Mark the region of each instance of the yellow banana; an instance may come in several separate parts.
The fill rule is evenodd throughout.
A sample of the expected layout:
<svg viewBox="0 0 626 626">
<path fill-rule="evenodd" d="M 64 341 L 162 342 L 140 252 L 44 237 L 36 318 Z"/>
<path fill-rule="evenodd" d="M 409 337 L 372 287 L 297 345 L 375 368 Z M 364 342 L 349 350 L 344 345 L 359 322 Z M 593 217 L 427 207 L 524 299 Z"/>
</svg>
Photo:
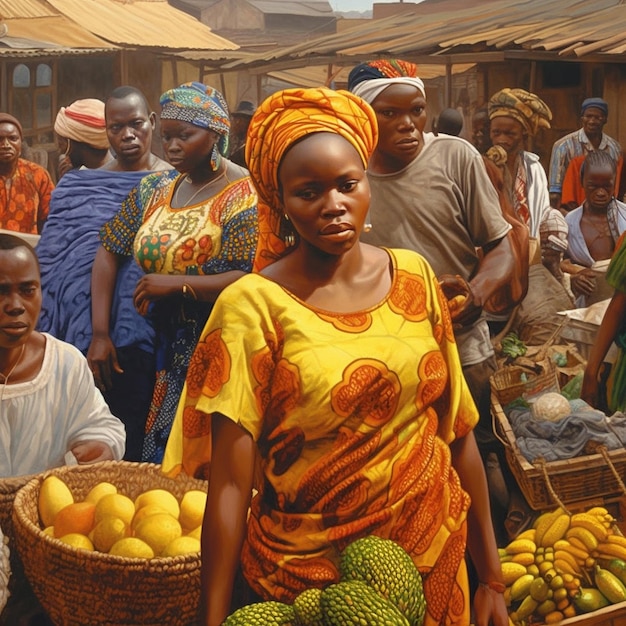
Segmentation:
<svg viewBox="0 0 626 626">
<path fill-rule="evenodd" d="M 579 539 L 585 547 L 588 553 L 590 553 L 597 548 L 599 542 L 597 537 L 588 528 L 581 526 L 570 526 L 565 535 L 566 539 L 571 542 L 572 538 Z M 603 530 L 605 530 L 603 526 Z"/>
<path fill-rule="evenodd" d="M 610 541 L 599 543 L 594 553 L 597 557 L 597 558 L 609 560 L 616 558 L 626 561 L 626 547 Z"/>
<path fill-rule="evenodd" d="M 623 536 L 619 534 L 614 533 L 610 533 L 606 538 L 604 541 L 609 543 L 613 543 L 617 545 L 620 545 L 626 548 L 626 537 Z"/>
<path fill-rule="evenodd" d="M 520 601 L 524 599 L 529 593 L 530 587 L 535 579 L 532 575 L 526 574 L 516 580 L 511 586 L 511 601 Z"/>
<path fill-rule="evenodd" d="M 501 564 L 501 568 L 504 582 L 507 586 L 511 586 L 517 579 L 526 574 L 526 567 L 520 564 L 511 562 L 506 562 Z"/>
<path fill-rule="evenodd" d="M 522 602 L 518 608 L 510 615 L 511 619 L 515 622 L 520 622 L 524 620 L 530 616 L 535 610 L 538 606 L 539 603 L 535 600 L 529 595 L 528 595 Z"/>
<path fill-rule="evenodd" d="M 576 566 L 572 566 L 570 562 L 565 560 L 557 559 L 554 563 L 554 567 L 557 572 L 561 574 L 569 573 L 573 575 L 580 576 L 581 572 L 580 568 L 577 563 Z"/>
<path fill-rule="evenodd" d="M 508 554 L 513 555 L 521 553 L 530 553 L 534 554 L 537 547 L 535 543 L 529 539 L 518 539 L 520 538 L 514 540 L 507 545 L 505 549 Z"/>
<path fill-rule="evenodd" d="M 599 518 L 603 518 L 610 513 L 608 511 L 605 507 L 600 506 L 596 506 L 591 508 L 584 512 L 589 515 L 593 515 Z"/>
<path fill-rule="evenodd" d="M 507 560 L 510 560 L 510 562 L 517 563 L 527 566 L 532 565 L 534 562 L 535 555 L 530 552 L 521 552 L 507 557 Z"/>
<path fill-rule="evenodd" d="M 580 565 L 577 559 L 569 552 L 560 548 L 559 550 L 555 551 L 555 560 L 554 562 L 556 566 L 557 561 L 564 561 L 568 563 L 572 569 L 576 571 L 580 575 L 581 571 Z"/>
<path fill-rule="evenodd" d="M 543 513 L 535 520 L 533 528 L 535 529 L 535 536 L 534 540 L 537 546 L 543 545 L 542 540 L 546 530 L 550 527 L 557 517 L 564 513 L 563 509 L 559 507 L 553 511 L 549 512 Z"/>
<path fill-rule="evenodd" d="M 546 625 L 553 624 L 558 624 L 563 621 L 564 615 L 561 611 L 555 610 L 545 615 L 543 619 Z"/>
<path fill-rule="evenodd" d="M 582 549 L 577 546 L 573 545 L 573 543 L 568 540 L 560 540 L 554 544 L 555 551 L 563 550 L 569 552 L 576 560 L 581 566 L 590 555 L 584 547 Z"/>
<path fill-rule="evenodd" d="M 571 527 L 581 527 L 587 530 L 593 534 L 597 541 L 604 541 L 608 534 L 607 530 L 603 524 L 596 516 L 585 513 L 579 513 L 572 515 L 570 522 Z"/>
<path fill-rule="evenodd" d="M 530 539 L 531 541 L 535 542 L 536 533 L 536 529 L 534 528 L 529 528 L 518 535 L 517 534 L 516 540 L 526 539 Z"/>
<path fill-rule="evenodd" d="M 556 604 L 553 600 L 549 599 L 542 602 L 538 606 L 535 611 L 539 616 L 545 616 L 550 613 L 556 610 Z"/>
<path fill-rule="evenodd" d="M 575 536 L 572 536 L 566 540 L 568 540 L 572 546 L 582 553 L 586 553 L 589 557 L 589 552 L 586 546 L 580 538 Z"/>
<path fill-rule="evenodd" d="M 570 515 L 563 513 L 558 516 L 546 530 L 541 539 L 540 545 L 543 547 L 553 546 L 555 542 L 563 538 L 570 525 Z"/>
</svg>

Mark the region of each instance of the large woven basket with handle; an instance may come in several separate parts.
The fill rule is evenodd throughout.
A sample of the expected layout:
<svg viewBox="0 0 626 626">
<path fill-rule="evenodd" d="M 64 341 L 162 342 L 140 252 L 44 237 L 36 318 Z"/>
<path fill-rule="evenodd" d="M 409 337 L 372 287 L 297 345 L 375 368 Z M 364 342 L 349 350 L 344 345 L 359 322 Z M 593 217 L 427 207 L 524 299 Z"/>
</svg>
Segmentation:
<svg viewBox="0 0 626 626">
<path fill-rule="evenodd" d="M 157 464 L 108 461 L 103 463 L 53 469 L 31 479 L 16 495 L 13 510 L 13 523 L 17 546 L 28 579 L 42 605 L 56 626 L 135 626 L 195 626 L 198 622 L 198 609 L 200 593 L 200 553 L 149 559 L 128 558 L 74 548 L 42 532 L 38 512 L 38 498 L 41 485 L 46 476 L 53 474 L 62 479 L 72 491 L 75 501 L 83 500 L 91 488 L 101 481 L 111 482 L 124 494 L 134 500 L 143 491 L 156 488 L 168 489 L 180 501 L 184 493 L 191 489 L 207 490 L 206 482 L 183 476 L 173 479 L 163 474 Z"/>
</svg>

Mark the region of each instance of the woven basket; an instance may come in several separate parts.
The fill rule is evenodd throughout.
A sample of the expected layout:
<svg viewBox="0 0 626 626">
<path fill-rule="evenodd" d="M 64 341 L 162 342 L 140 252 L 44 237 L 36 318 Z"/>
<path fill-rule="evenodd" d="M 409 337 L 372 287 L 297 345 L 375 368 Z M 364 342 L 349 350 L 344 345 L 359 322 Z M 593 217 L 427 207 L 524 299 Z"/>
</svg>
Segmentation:
<svg viewBox="0 0 626 626">
<path fill-rule="evenodd" d="M 102 480 L 116 484 L 118 491 L 134 499 L 143 491 L 154 488 L 166 488 L 180 500 L 185 492 L 191 489 L 206 489 L 208 483 L 184 476 L 174 479 L 165 476 L 158 465 L 110 461 L 98 464 L 57 468 L 36 476 L 19 491 L 14 501 L 13 522 L 17 546 L 27 576 L 37 597 L 56 626 L 129 626 L 134 625 L 157 626 L 195 626 L 198 622 L 198 609 L 200 593 L 200 553 L 151 560 L 128 558 L 77 549 L 43 533 L 39 525 L 38 498 L 41 485 L 46 476 L 53 474 L 65 481 L 77 501 L 82 500 L 93 486 Z"/>
<path fill-rule="evenodd" d="M 32 594 L 26 580 L 22 564 L 16 546 L 12 515 L 14 499 L 18 491 L 33 478 L 33 475 L 25 475 L 21 476 L 4 478 L 0 479 L 0 528 L 7 539 L 10 552 L 11 576 L 9 582 L 9 588 L 11 595 L 11 604 L 24 596 L 32 602 Z M 5 623 L 7 617 L 4 612 L 0 620 L 0 624 Z"/>
<path fill-rule="evenodd" d="M 598 453 L 583 455 L 564 460 L 546 462 L 540 458 L 531 464 L 522 454 L 517 444 L 515 435 L 496 395 L 492 393 L 491 402 L 495 433 L 504 445 L 507 462 L 522 492 L 531 508 L 535 510 L 542 510 L 558 506 L 569 507 L 577 509 L 623 496 L 625 492 L 624 481 L 626 477 L 626 449 L 610 450 L 598 446 Z"/>
<path fill-rule="evenodd" d="M 526 394 L 532 395 L 541 391 L 559 391 L 559 386 L 557 369 L 553 364 L 549 364 L 542 373 L 535 373 L 525 368 L 518 366 L 512 366 L 504 367 L 494 373 L 491 377 L 491 388 L 497 397 L 500 403 L 504 406 L 516 399 Z M 522 374 L 526 374 L 526 380 L 522 380 Z"/>
</svg>

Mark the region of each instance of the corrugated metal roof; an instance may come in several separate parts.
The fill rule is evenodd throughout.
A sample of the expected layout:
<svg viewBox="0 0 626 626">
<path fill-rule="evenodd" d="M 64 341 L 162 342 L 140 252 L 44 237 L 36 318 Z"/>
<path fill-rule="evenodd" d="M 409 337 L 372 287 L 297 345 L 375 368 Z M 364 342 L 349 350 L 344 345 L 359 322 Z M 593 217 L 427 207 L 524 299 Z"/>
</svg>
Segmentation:
<svg viewBox="0 0 626 626">
<path fill-rule="evenodd" d="M 338 33 L 255 55 L 246 60 L 226 64 L 225 69 L 244 65 L 260 67 L 269 63 L 314 64 L 316 58 L 322 57 L 346 63 L 385 56 L 416 56 L 479 52 L 493 50 L 550 51 L 563 58 L 576 58 L 591 54 L 619 55 L 626 51 L 626 5 L 617 0 L 486 0 L 479 2 L 468 2 L 464 0 L 445 0 L 441 2 L 423 2 L 419 4 L 402 6 L 403 13 L 356 26 Z"/>
<path fill-rule="evenodd" d="M 307 66 L 309 67 L 290 70 L 276 71 L 269 72 L 268 75 L 281 81 L 301 87 L 315 87 L 321 85 L 329 85 L 328 66 Z M 446 69 L 444 65 L 439 65 L 419 64 L 420 77 L 424 79 L 433 79 L 445 75 Z M 339 83 L 347 84 L 349 73 L 352 67 L 333 67 L 331 71 L 331 79 Z M 453 74 L 462 73 L 474 67 L 476 64 L 459 64 L 453 66 Z"/>
<path fill-rule="evenodd" d="M 248 0 L 250 4 L 254 6 L 264 13 L 269 14 L 296 15 L 321 17 L 334 17 L 333 9 L 328 1 L 321 1 L 299 2 L 296 0 Z"/>
<path fill-rule="evenodd" d="M 206 49 L 233 50 L 238 48 L 235 44 L 213 33 L 209 27 L 187 14 L 170 6 L 166 0 L 46 0 L 52 7 L 87 31 L 109 42 L 122 46 L 180 49 Z"/>
<path fill-rule="evenodd" d="M 118 48 L 112 44 L 96 36 L 66 17 L 57 14 L 53 16 L 15 19 L 7 19 L 4 23 L 7 27 L 9 36 L 48 42 L 57 46 L 72 48 Z"/>
<path fill-rule="evenodd" d="M 58 11 L 54 10 L 45 0 L 0 0 L 0 16 L 5 19 L 23 18 L 46 17 L 58 15 Z"/>
<path fill-rule="evenodd" d="M 189 15 L 172 7 L 164 0 L 0 0 L 0 17 L 8 29 L 9 36 L 48 42 L 55 45 L 71 48 L 115 48 L 119 46 L 144 47 L 181 50 L 186 49 L 235 50 L 239 47 L 232 42 L 212 32 L 210 28 Z"/>
</svg>

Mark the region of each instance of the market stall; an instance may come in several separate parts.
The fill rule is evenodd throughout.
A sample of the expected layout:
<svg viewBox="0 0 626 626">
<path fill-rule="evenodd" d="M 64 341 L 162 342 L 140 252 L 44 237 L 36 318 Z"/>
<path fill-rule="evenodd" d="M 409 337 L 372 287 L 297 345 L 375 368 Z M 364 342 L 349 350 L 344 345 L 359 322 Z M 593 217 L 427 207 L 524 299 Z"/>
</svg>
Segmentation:
<svg viewBox="0 0 626 626">
<path fill-rule="evenodd" d="M 570 311 L 561 316 L 548 340 L 542 346 L 526 346 L 513 331 L 497 339 L 496 348 L 500 367 L 491 380 L 494 431 L 504 447 L 507 463 L 524 498 L 534 513 L 532 525 L 499 549 L 507 588 L 505 595 L 513 623 L 527 626 L 553 623 L 590 625 L 623 623 L 626 618 L 626 545 L 623 504 L 626 499 L 626 416 L 620 412 L 610 416 L 580 399 L 580 390 L 587 357 L 608 301 L 587 310 Z"/>
</svg>

